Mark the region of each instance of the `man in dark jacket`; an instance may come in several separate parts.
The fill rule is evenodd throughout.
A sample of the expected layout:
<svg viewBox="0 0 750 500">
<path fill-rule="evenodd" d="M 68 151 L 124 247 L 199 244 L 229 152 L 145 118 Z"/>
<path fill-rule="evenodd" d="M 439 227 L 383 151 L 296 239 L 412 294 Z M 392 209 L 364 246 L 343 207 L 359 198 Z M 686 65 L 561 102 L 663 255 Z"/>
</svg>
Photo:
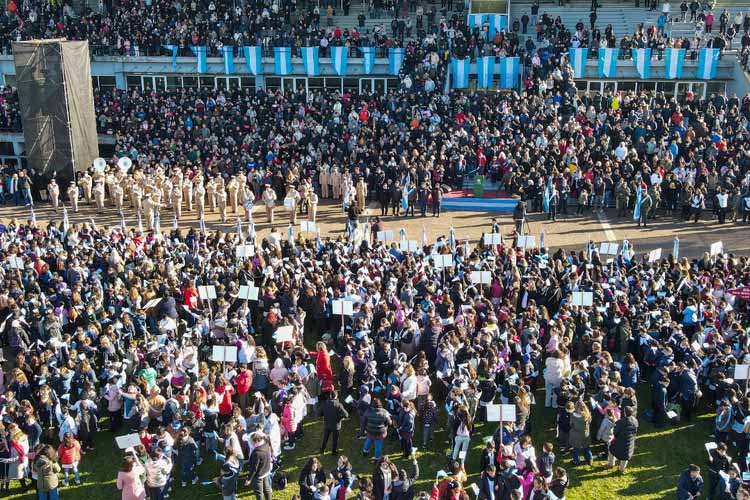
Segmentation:
<svg viewBox="0 0 750 500">
<path fill-rule="evenodd" d="M 252 486 L 256 500 L 271 500 L 272 496 L 272 490 L 270 473 L 272 468 L 271 450 L 265 437 L 259 433 L 255 433 L 251 440 L 253 449 L 248 462 L 248 478 L 244 485 L 248 486 Z"/>
<path fill-rule="evenodd" d="M 704 482 L 700 474 L 700 467 L 692 463 L 680 476 L 678 481 L 677 500 L 692 500 L 699 496 L 702 493 Z"/>
<path fill-rule="evenodd" d="M 639 424 L 634 414 L 633 407 L 629 406 L 624 408 L 622 417 L 615 425 L 613 433 L 614 439 L 609 447 L 609 452 L 608 467 L 613 467 L 618 459 L 620 472 L 624 472 L 628 464 L 634 453 L 635 442 Z"/>
<path fill-rule="evenodd" d="M 341 429 L 341 421 L 349 417 L 349 414 L 338 399 L 336 391 L 332 391 L 328 399 L 323 402 L 320 411 L 324 421 L 324 431 L 320 454 L 324 455 L 329 437 L 332 435 L 332 452 L 334 455 L 338 454 L 338 445 L 339 433 Z"/>
</svg>

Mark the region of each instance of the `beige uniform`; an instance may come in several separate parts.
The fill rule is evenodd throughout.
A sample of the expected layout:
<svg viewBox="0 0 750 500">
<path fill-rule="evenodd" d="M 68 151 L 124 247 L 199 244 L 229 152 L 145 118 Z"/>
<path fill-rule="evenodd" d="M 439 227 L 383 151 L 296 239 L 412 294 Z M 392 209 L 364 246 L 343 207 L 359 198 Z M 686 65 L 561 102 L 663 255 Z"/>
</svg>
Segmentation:
<svg viewBox="0 0 750 500">
<path fill-rule="evenodd" d="M 147 223 L 147 230 L 153 230 L 155 221 L 156 214 L 159 204 L 154 198 L 152 194 L 147 193 L 144 197 L 142 202 L 143 208 Z"/>
<path fill-rule="evenodd" d="M 77 213 L 79 209 L 78 207 L 79 195 L 79 191 L 78 187 L 75 182 L 71 182 L 67 190 L 67 195 L 70 202 L 75 213 Z"/>
<path fill-rule="evenodd" d="M 292 225 L 296 225 L 297 209 L 301 199 L 300 195 L 295 188 L 291 185 L 288 189 L 284 202 L 285 208 L 289 216 L 289 220 Z"/>
<path fill-rule="evenodd" d="M 246 219 L 249 221 L 252 221 L 252 204 L 249 209 L 248 204 L 254 203 L 255 199 L 255 195 L 250 185 L 243 185 L 241 189 L 241 196 L 240 200 L 243 206 Z"/>
<path fill-rule="evenodd" d="M 115 182 L 112 186 L 111 191 L 116 209 L 117 209 L 119 213 L 123 209 L 124 189 L 121 183 Z"/>
<path fill-rule="evenodd" d="M 131 201 L 136 212 L 138 214 L 142 213 L 143 207 L 142 203 L 143 191 L 142 185 L 138 183 L 134 183 L 131 187 L 130 191 Z"/>
<path fill-rule="evenodd" d="M 222 182 L 222 185 L 217 185 L 217 188 L 215 196 L 220 216 L 221 222 L 226 222 L 227 195 Z"/>
<path fill-rule="evenodd" d="M 262 200 L 266 208 L 266 211 L 269 223 L 273 224 L 274 220 L 274 214 L 275 202 L 277 198 L 275 192 L 271 187 L 267 187 L 264 191 L 262 195 Z"/>
<path fill-rule="evenodd" d="M 232 213 L 237 213 L 238 203 L 238 199 L 239 183 L 237 179 L 233 177 L 227 184 L 227 191 L 229 202 L 230 208 Z"/>
<path fill-rule="evenodd" d="M 205 198 L 206 190 L 201 182 L 195 185 L 193 192 L 198 214 L 198 219 L 200 220 L 204 219 L 205 215 Z"/>
<path fill-rule="evenodd" d="M 55 213 L 57 213 L 58 208 L 59 204 L 59 187 L 53 178 L 48 185 L 47 189 L 51 204 Z"/>
<path fill-rule="evenodd" d="M 176 184 L 173 184 L 172 195 L 172 206 L 177 220 L 180 220 L 182 212 L 182 200 L 183 196 L 181 184 L 180 183 Z"/>
<path fill-rule="evenodd" d="M 334 199 L 341 199 L 342 195 L 341 186 L 342 188 L 342 174 L 339 172 L 338 167 L 334 167 L 331 172 L 331 176 L 330 176 L 332 188 L 333 193 L 332 194 Z"/>
<path fill-rule="evenodd" d="M 187 211 L 193 211 L 193 183 L 191 179 L 186 176 L 183 180 L 182 188 L 183 192 L 183 196 L 187 202 Z"/>
<path fill-rule="evenodd" d="M 83 191 L 84 197 L 87 204 L 90 204 L 92 199 L 92 179 L 90 175 L 86 172 L 79 181 L 79 184 Z"/>
<path fill-rule="evenodd" d="M 317 210 L 318 202 L 318 196 L 313 190 L 310 194 L 310 201 L 309 199 L 310 207 L 310 214 L 309 219 L 314 222 L 316 221 Z"/>
<path fill-rule="evenodd" d="M 326 200 L 329 196 L 329 187 L 330 177 L 327 166 L 323 165 L 320 172 L 319 176 L 319 180 L 321 187 L 322 197 Z"/>
<path fill-rule="evenodd" d="M 360 179 L 356 186 L 356 205 L 358 210 L 360 214 L 364 212 L 366 203 L 367 191 L 367 186 L 363 179 Z"/>
<path fill-rule="evenodd" d="M 102 213 L 104 208 L 105 198 L 105 188 L 103 180 L 98 180 L 100 181 L 95 182 L 92 190 L 97 209 L 97 213 Z"/>
<path fill-rule="evenodd" d="M 213 179 L 209 179 L 205 186 L 205 189 L 209 204 L 210 211 L 215 213 L 216 209 L 216 201 L 215 197 L 216 193 L 216 185 Z"/>
</svg>

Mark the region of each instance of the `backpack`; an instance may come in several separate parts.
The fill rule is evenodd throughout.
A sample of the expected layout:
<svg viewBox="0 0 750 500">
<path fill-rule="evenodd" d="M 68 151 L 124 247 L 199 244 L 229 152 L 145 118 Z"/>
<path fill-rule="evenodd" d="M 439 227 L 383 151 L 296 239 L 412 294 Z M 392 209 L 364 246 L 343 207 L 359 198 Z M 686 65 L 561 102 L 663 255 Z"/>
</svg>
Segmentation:
<svg viewBox="0 0 750 500">
<path fill-rule="evenodd" d="M 278 471 L 274 476 L 275 488 L 273 489 L 281 490 L 285 489 L 288 483 L 288 474 L 283 471 Z"/>
</svg>

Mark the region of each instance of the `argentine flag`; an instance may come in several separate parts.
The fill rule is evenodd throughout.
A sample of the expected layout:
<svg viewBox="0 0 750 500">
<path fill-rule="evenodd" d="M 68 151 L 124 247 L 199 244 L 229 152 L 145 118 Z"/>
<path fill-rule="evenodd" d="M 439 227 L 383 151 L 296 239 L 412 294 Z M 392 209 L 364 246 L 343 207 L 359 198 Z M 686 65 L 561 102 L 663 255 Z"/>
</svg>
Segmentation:
<svg viewBox="0 0 750 500">
<path fill-rule="evenodd" d="M 205 46 L 191 46 L 190 48 L 193 53 L 197 58 L 196 73 L 206 73 L 207 69 L 207 60 L 206 58 L 207 54 L 207 50 Z"/>
<path fill-rule="evenodd" d="M 348 47 L 330 47 L 330 51 L 331 63 L 334 71 L 337 75 L 342 76 L 346 76 L 347 72 L 348 52 Z"/>
<path fill-rule="evenodd" d="M 633 222 L 639 222 L 641 215 L 642 193 L 642 187 L 638 186 L 636 190 L 636 197 L 633 216 Z"/>
<path fill-rule="evenodd" d="M 487 14 L 469 14 L 467 20 L 470 32 L 476 27 L 481 29 L 483 23 L 487 20 L 488 16 Z"/>
<path fill-rule="evenodd" d="M 302 47 L 301 50 L 302 60 L 304 69 L 307 76 L 318 76 L 320 72 L 319 67 L 319 47 Z"/>
<path fill-rule="evenodd" d="M 274 71 L 276 75 L 288 75 L 292 73 L 291 54 L 291 47 L 274 47 Z"/>
<path fill-rule="evenodd" d="M 507 30 L 507 15 L 503 14 L 493 14 L 489 16 L 489 25 L 488 34 L 489 40 L 494 39 L 496 32 L 503 32 Z"/>
<path fill-rule="evenodd" d="M 262 74 L 263 72 L 261 47 L 257 46 L 244 46 L 243 50 L 245 62 L 248 72 L 254 75 Z"/>
<path fill-rule="evenodd" d="M 599 78 L 614 78 L 616 73 L 617 59 L 619 52 L 619 48 L 599 48 L 598 74 Z"/>
<path fill-rule="evenodd" d="M 162 47 L 171 52 L 172 62 L 172 67 L 173 71 L 176 70 L 177 66 L 177 59 L 178 45 L 169 44 L 167 45 L 162 45 Z"/>
<path fill-rule="evenodd" d="M 519 57 L 506 57 L 504 58 L 500 58 L 500 88 L 517 88 L 520 72 Z"/>
<path fill-rule="evenodd" d="M 585 76 L 586 62 L 588 55 L 588 48 L 571 48 L 569 51 L 569 63 L 573 70 L 573 78 L 582 78 Z"/>
<path fill-rule="evenodd" d="M 223 46 L 222 50 L 224 65 L 224 69 L 226 74 L 235 74 L 234 61 L 234 46 Z"/>
<path fill-rule="evenodd" d="M 469 58 L 461 59 L 454 59 L 452 61 L 452 65 L 453 89 L 463 89 L 468 87 L 468 83 L 470 60 Z"/>
<path fill-rule="evenodd" d="M 362 52 L 364 73 L 366 74 L 370 74 L 374 71 L 375 59 L 375 47 L 359 47 L 361 54 Z"/>
<path fill-rule="evenodd" d="M 398 75 L 401 67 L 403 63 L 405 56 L 405 48 L 388 48 L 389 72 L 390 75 Z"/>
<path fill-rule="evenodd" d="M 550 177 L 545 188 L 543 195 L 543 208 L 545 213 L 549 213 L 550 209 L 550 200 L 552 197 L 552 178 Z"/>
<path fill-rule="evenodd" d="M 714 79 L 716 76 L 716 72 L 718 64 L 720 48 L 702 48 L 699 53 L 697 73 L 695 77 L 705 80 Z"/>
<path fill-rule="evenodd" d="M 490 88 L 493 86 L 493 82 L 495 62 L 495 56 L 485 56 L 477 59 L 476 64 L 477 66 L 478 88 Z"/>
<path fill-rule="evenodd" d="M 636 71 L 641 79 L 650 79 L 651 54 L 651 48 L 634 48 L 630 50 Z"/>
<path fill-rule="evenodd" d="M 404 183 L 402 191 L 402 196 L 401 205 L 403 210 L 406 211 L 408 207 L 408 200 L 410 180 L 410 176 L 408 173 L 404 179 Z"/>
<path fill-rule="evenodd" d="M 665 77 L 668 79 L 682 79 L 683 65 L 686 53 L 686 49 L 676 48 L 667 48 L 665 51 Z"/>
</svg>

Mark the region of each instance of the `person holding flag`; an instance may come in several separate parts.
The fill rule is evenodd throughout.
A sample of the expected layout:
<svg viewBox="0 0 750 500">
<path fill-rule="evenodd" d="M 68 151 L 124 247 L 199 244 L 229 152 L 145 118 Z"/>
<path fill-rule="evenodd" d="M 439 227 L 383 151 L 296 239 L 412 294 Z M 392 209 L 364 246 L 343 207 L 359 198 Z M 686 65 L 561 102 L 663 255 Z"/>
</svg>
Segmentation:
<svg viewBox="0 0 750 500">
<path fill-rule="evenodd" d="M 548 212 L 548 220 L 556 221 L 556 217 L 559 203 L 559 194 L 556 188 L 550 179 L 547 186 L 545 190 L 545 196 Z"/>
</svg>

